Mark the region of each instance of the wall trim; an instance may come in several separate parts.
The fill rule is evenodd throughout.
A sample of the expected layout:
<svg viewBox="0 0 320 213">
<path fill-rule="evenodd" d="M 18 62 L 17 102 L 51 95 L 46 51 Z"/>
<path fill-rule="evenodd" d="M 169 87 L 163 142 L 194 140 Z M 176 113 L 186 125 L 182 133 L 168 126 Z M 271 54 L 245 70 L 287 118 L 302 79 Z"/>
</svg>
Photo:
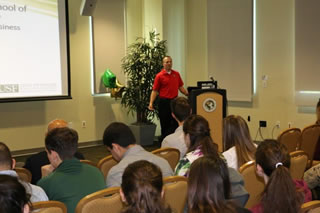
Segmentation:
<svg viewBox="0 0 320 213">
<path fill-rule="evenodd" d="M 18 157 L 22 156 L 31 155 L 39 152 L 44 151 L 44 147 L 39 147 L 37 148 L 27 149 L 12 151 L 11 153 L 13 157 Z M 91 147 L 99 146 L 103 145 L 103 144 L 102 140 L 98 140 L 96 141 L 84 142 L 80 142 L 78 145 L 78 149 L 86 148 Z"/>
</svg>

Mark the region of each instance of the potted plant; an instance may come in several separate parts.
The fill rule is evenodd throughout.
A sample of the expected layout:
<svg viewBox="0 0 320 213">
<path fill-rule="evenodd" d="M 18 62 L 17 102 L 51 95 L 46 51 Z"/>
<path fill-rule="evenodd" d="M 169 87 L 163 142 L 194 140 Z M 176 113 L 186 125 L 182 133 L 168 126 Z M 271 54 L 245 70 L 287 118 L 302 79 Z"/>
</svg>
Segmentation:
<svg viewBox="0 0 320 213">
<path fill-rule="evenodd" d="M 159 40 L 159 34 L 152 30 L 149 34 L 149 39 L 143 38 L 138 38 L 136 42 L 132 44 L 128 47 L 126 56 L 122 60 L 122 67 L 124 72 L 127 76 L 128 81 L 121 100 L 121 105 L 127 108 L 129 113 L 136 114 L 136 122 L 130 126 L 134 133 L 138 142 L 143 145 L 151 145 L 153 142 L 156 126 L 152 122 L 158 115 L 158 108 L 153 111 L 148 110 L 149 101 L 155 75 L 162 69 L 162 60 L 167 51 L 165 40 Z"/>
</svg>

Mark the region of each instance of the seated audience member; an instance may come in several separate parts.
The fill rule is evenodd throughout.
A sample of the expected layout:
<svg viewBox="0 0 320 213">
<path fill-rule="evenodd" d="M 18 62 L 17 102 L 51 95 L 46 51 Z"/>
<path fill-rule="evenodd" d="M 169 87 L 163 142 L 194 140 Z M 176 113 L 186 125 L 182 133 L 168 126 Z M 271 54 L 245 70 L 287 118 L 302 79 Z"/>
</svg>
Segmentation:
<svg viewBox="0 0 320 213">
<path fill-rule="evenodd" d="M 257 174 L 263 178 L 266 185 L 261 198 L 261 203 L 258 204 L 250 210 L 254 213 L 273 213 L 277 212 L 286 213 L 300 213 L 301 203 L 311 201 L 312 198 L 311 193 L 307 186 L 303 180 L 293 180 L 289 172 L 290 162 L 290 156 L 285 146 L 277 141 L 275 140 L 265 140 L 259 144 L 255 155 L 257 168 Z"/>
<path fill-rule="evenodd" d="M 315 160 L 320 161 L 320 137 L 319 137 L 316 148 L 314 153 L 314 157 L 313 160 Z M 317 119 L 315 124 L 320 125 L 320 98 L 319 100 L 316 107 L 316 113 Z"/>
<path fill-rule="evenodd" d="M 228 166 L 237 170 L 238 170 L 240 166 L 249 161 L 254 160 L 254 156 L 256 149 L 256 147 L 253 142 L 251 138 L 248 126 L 245 120 L 239 116 L 231 115 L 224 118 L 223 131 L 223 138 L 224 150 L 223 155 L 227 162 Z"/>
<path fill-rule="evenodd" d="M 29 213 L 30 211 L 30 207 L 31 205 L 29 200 L 30 196 L 27 192 L 25 188 L 18 179 L 9 175 L 0 175 L 0 212 L 3 213 Z"/>
<path fill-rule="evenodd" d="M 163 179 L 161 171 L 159 167 L 154 164 L 149 162 L 145 160 L 141 160 L 128 165 L 123 174 L 121 188 L 120 192 L 122 201 L 126 203 L 127 207 L 121 213 L 137 213 L 135 212 L 144 213 L 171 213 L 171 209 L 164 204 L 163 197 Z"/>
<path fill-rule="evenodd" d="M 15 159 L 12 158 L 11 153 L 8 147 L 4 143 L 0 142 L 0 175 L 7 175 L 12 176 L 16 178 L 18 178 L 18 174 L 14 170 L 16 162 Z M 21 183 L 26 189 L 27 193 L 31 195 L 31 199 L 30 197 L 31 202 L 46 201 L 49 199 L 43 189 L 38 186 L 19 180 Z"/>
<path fill-rule="evenodd" d="M 206 119 L 199 115 L 190 115 L 185 121 L 183 125 L 183 129 L 188 150 L 187 154 L 181 159 L 176 167 L 175 171 L 175 175 L 178 175 L 188 177 L 190 167 L 193 162 L 199 158 L 203 156 L 210 156 L 223 158 L 223 156 L 219 154 L 217 146 L 213 141 L 210 135 L 209 123 Z M 242 177 L 239 172 L 229 167 L 230 180 L 232 187 L 231 197 L 237 201 L 240 205 L 244 206 L 249 198 L 248 192 L 244 189 L 244 182 Z"/>
<path fill-rule="evenodd" d="M 206 119 L 199 115 L 190 115 L 185 121 L 183 125 L 183 130 L 185 138 L 186 143 L 188 148 L 187 154 L 180 160 L 176 167 L 175 171 L 175 175 L 183 176 L 187 177 L 191 165 L 194 161 L 200 157 L 207 155 L 212 155 L 214 156 L 219 155 L 218 150 L 217 144 L 214 143 L 210 135 L 209 123 Z"/>
<path fill-rule="evenodd" d="M 245 213 L 250 211 L 241 207 L 237 206 L 237 204 L 230 200 L 230 196 L 231 184 L 229 179 L 229 175 L 228 168 L 225 162 L 220 157 L 214 156 L 204 156 L 206 157 L 201 157 L 192 163 L 190 170 L 188 181 L 188 207 L 189 213 L 215 213 L 219 212 L 230 213 Z"/>
<path fill-rule="evenodd" d="M 67 207 L 69 213 L 73 213 L 78 202 L 81 199 L 87 195 L 105 188 L 104 178 L 102 173 L 95 167 L 81 162 L 74 157 L 78 144 L 78 135 L 76 131 L 66 127 L 62 128 L 58 128 L 54 129 L 47 134 L 45 141 L 46 152 L 47 152 L 50 163 L 54 168 L 53 172 L 47 176 L 39 180 L 37 184 L 43 188 L 47 194 L 50 200 L 55 200 L 63 202 Z"/>
<path fill-rule="evenodd" d="M 155 164 L 161 168 L 164 177 L 173 175 L 173 173 L 171 168 L 169 164 L 166 160 L 151 153 L 145 150 L 139 145 L 136 144 L 135 138 L 132 132 L 128 126 L 122 123 L 118 122 L 112 123 L 105 129 L 103 137 L 103 142 L 111 153 L 114 159 L 120 163 L 111 168 L 108 174 L 106 179 L 106 183 L 107 187 L 121 186 L 122 176 L 124 171 L 127 166 L 131 163 L 140 160 L 146 160 Z"/>
<path fill-rule="evenodd" d="M 310 190 L 311 189 L 313 192 L 313 199 L 315 200 L 319 200 L 320 198 L 320 164 L 318 164 L 309 169 L 305 172 L 303 178 L 304 180 L 307 184 Z"/>
<path fill-rule="evenodd" d="M 177 122 L 179 126 L 178 127 L 175 131 L 175 132 L 165 137 L 163 141 L 161 146 L 162 148 L 166 147 L 170 147 L 178 149 L 180 152 L 180 160 L 186 154 L 187 148 L 187 147 L 184 140 L 183 125 L 184 121 L 191 113 L 191 108 L 189 104 L 187 99 L 183 97 L 178 97 L 171 101 L 171 108 L 172 116 Z"/>
<path fill-rule="evenodd" d="M 27 158 L 24 168 L 28 169 L 31 173 L 32 174 L 32 178 L 31 182 L 32 184 L 36 184 L 39 179 L 41 179 L 41 168 L 42 166 L 50 164 L 46 151 L 42 151 Z M 46 134 L 50 131 L 56 128 L 68 127 L 68 123 L 66 121 L 59 119 L 55 119 L 48 124 L 48 129 Z M 75 157 L 79 159 L 84 159 L 84 157 L 81 153 L 77 152 L 76 151 L 75 156 Z"/>
</svg>

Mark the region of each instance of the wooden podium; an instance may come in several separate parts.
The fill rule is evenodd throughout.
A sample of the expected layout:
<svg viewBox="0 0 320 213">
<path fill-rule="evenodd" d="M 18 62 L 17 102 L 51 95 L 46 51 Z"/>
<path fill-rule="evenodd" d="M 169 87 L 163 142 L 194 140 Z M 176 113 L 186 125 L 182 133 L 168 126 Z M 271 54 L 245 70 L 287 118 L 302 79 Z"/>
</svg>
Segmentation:
<svg viewBox="0 0 320 213">
<path fill-rule="evenodd" d="M 189 101 L 191 105 L 193 114 L 197 114 L 202 116 L 208 120 L 211 132 L 212 137 L 214 142 L 218 144 L 220 153 L 223 151 L 223 141 L 222 137 L 223 131 L 223 120 L 226 116 L 227 101 L 226 94 L 226 90 L 222 89 L 211 89 L 213 88 L 206 89 L 202 89 L 199 87 L 188 87 L 189 95 Z"/>
</svg>

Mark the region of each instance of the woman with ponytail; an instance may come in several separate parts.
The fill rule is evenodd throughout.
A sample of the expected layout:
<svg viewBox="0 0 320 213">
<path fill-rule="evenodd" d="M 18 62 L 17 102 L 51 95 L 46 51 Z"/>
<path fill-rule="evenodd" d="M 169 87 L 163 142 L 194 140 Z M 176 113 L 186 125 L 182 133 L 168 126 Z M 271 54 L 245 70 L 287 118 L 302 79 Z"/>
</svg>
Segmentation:
<svg viewBox="0 0 320 213">
<path fill-rule="evenodd" d="M 200 115 L 190 115 L 185 121 L 183 125 L 183 130 L 185 138 L 185 142 L 188 148 L 187 154 L 180 160 L 175 170 L 175 174 L 181 176 L 188 176 L 189 169 L 191 165 L 194 161 L 200 157 L 208 155 L 219 156 L 217 145 L 213 141 L 210 135 L 210 130 L 208 121 Z"/>
<path fill-rule="evenodd" d="M 264 191 L 261 196 L 261 202 L 250 210 L 254 213 L 299 213 L 303 202 L 307 202 L 311 200 L 311 193 L 304 181 L 300 180 L 293 180 L 289 172 L 290 164 L 290 156 L 285 146 L 277 141 L 275 140 L 264 140 L 258 147 L 255 156 L 256 158 L 257 174 L 264 179 L 266 185 Z"/>
<path fill-rule="evenodd" d="M 165 206 L 163 199 L 163 182 L 162 175 L 161 171 L 159 167 L 149 162 L 144 160 L 140 160 L 128 165 L 124 172 L 122 177 L 122 181 L 120 193 L 122 201 L 126 203 L 127 207 L 121 212 L 123 213 L 171 213 L 170 207 Z"/>
<path fill-rule="evenodd" d="M 218 146 L 213 141 L 210 135 L 210 130 L 208 121 L 203 117 L 199 115 L 190 115 L 185 121 L 183 125 L 183 129 L 185 138 L 185 142 L 188 148 L 187 154 L 181 159 L 176 167 L 175 172 L 176 175 L 188 177 L 190 168 L 193 162 L 199 158 L 205 156 L 211 157 L 215 159 L 222 159 L 222 161 L 225 161 L 222 155 L 218 151 Z M 244 185 L 243 179 L 239 172 L 231 168 L 228 168 L 229 172 L 229 177 L 231 184 L 231 199 L 238 203 L 239 205 L 244 206 L 247 201 L 249 196 L 247 191 L 245 190 Z"/>
</svg>

